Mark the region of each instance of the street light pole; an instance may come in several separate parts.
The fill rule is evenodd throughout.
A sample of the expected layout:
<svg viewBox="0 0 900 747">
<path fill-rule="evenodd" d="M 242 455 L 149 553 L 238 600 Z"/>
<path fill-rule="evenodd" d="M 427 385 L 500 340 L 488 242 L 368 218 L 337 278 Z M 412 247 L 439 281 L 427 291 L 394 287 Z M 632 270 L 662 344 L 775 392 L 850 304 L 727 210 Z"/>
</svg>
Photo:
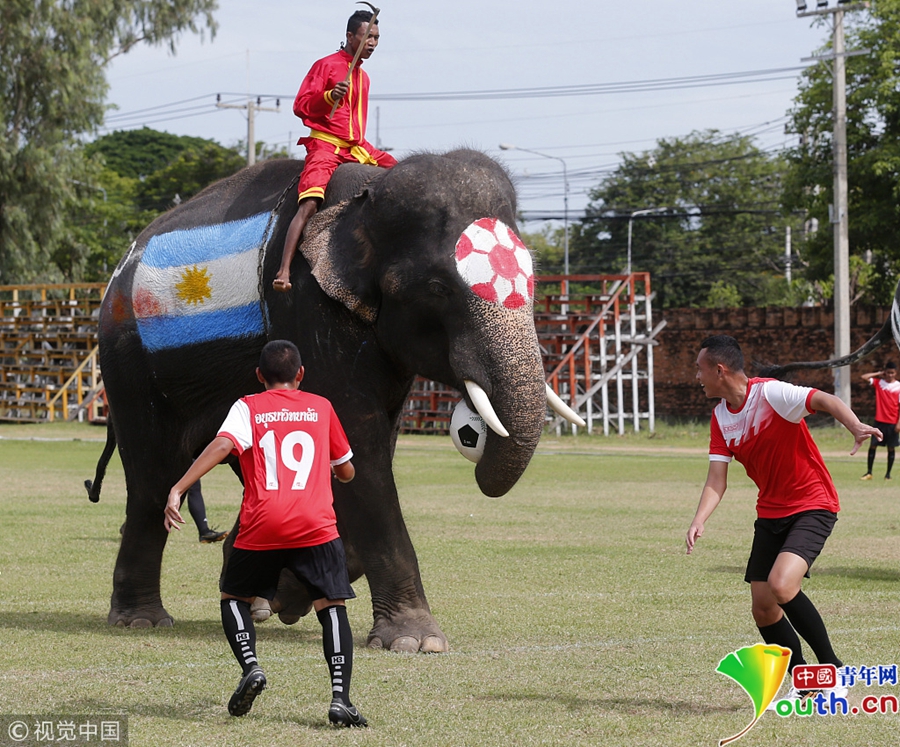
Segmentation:
<svg viewBox="0 0 900 747">
<path fill-rule="evenodd" d="M 568 201 L 569 185 L 567 175 L 567 166 L 566 162 L 563 158 L 551 155 L 510 144 L 502 143 L 498 145 L 501 150 L 518 150 L 558 161 L 562 164 L 564 184 L 564 274 L 567 278 L 569 274 L 569 241 L 568 218 Z"/>
<path fill-rule="evenodd" d="M 661 207 L 655 208 L 641 209 L 632 212 L 629 217 L 628 228 L 627 247 L 626 270 L 626 275 L 630 276 L 632 271 L 632 228 L 633 220 L 635 216 L 652 214 L 664 211 L 667 208 Z"/>
</svg>

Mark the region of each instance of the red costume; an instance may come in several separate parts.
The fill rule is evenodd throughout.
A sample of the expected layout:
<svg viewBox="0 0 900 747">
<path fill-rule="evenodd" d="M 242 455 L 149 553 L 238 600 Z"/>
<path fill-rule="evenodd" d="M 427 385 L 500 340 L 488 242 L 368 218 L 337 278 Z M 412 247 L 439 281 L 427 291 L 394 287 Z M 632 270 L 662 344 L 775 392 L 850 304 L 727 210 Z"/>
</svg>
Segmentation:
<svg viewBox="0 0 900 747">
<path fill-rule="evenodd" d="M 307 156 L 298 187 L 299 199 L 310 197 L 323 198 L 326 185 L 333 171 L 342 163 L 356 162 L 389 168 L 398 163 L 392 156 L 375 148 L 365 138 L 369 85 L 369 77 L 362 69 L 361 58 L 351 74 L 348 92 L 330 118 L 330 114 L 335 102 L 331 95 L 335 85 L 345 80 L 353 58 L 348 52 L 341 50 L 314 63 L 304 79 L 294 102 L 293 111 L 311 130 L 310 135 L 297 141 L 306 146 Z"/>
</svg>

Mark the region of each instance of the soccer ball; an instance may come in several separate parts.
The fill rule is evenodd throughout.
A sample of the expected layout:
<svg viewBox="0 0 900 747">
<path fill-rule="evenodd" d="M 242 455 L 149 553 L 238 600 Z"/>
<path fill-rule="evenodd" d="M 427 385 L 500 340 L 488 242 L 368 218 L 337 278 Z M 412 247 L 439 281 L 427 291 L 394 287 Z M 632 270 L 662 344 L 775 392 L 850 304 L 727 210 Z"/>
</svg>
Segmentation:
<svg viewBox="0 0 900 747">
<path fill-rule="evenodd" d="M 471 410 L 464 400 L 460 400 L 455 407 L 451 418 L 450 429 L 451 438 L 457 450 L 471 462 L 478 463 L 483 455 L 487 430 L 485 422 L 479 414 Z"/>
</svg>

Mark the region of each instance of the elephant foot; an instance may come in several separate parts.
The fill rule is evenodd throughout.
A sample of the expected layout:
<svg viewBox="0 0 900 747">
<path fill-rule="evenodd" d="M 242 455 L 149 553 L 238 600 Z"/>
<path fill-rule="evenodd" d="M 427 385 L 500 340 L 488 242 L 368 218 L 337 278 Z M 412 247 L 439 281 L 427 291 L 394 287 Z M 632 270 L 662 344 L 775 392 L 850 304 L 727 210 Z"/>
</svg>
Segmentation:
<svg viewBox="0 0 900 747">
<path fill-rule="evenodd" d="M 294 625 L 311 609 L 311 605 L 302 603 L 285 605 L 276 597 L 271 602 L 263 597 L 257 597 L 251 605 L 251 616 L 255 623 L 260 623 L 269 619 L 271 615 L 277 613 L 280 621 L 286 625 Z"/>
<path fill-rule="evenodd" d="M 256 597 L 251 605 L 251 619 L 256 623 L 266 622 L 271 617 L 273 610 L 268 600 L 263 597 Z"/>
<path fill-rule="evenodd" d="M 173 627 L 175 621 L 163 608 L 152 610 L 122 611 L 111 609 L 108 616 L 108 624 L 112 626 L 134 628 Z"/>
<path fill-rule="evenodd" d="M 367 639 L 367 647 L 388 649 L 395 652 L 416 653 L 443 653 L 449 651 L 449 645 L 446 637 L 430 613 L 423 610 L 412 610 L 400 613 L 390 619 L 384 618 L 377 619 Z"/>
</svg>

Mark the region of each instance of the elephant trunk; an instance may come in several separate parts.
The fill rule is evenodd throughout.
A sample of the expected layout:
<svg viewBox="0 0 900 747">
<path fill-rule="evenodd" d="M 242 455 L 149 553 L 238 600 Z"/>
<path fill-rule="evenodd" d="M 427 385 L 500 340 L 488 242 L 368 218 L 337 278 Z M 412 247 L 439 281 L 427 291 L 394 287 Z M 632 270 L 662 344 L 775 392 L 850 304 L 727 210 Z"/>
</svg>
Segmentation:
<svg viewBox="0 0 900 747">
<path fill-rule="evenodd" d="M 523 474 L 538 444 L 545 421 L 547 399 L 543 368 L 531 312 L 525 309 L 509 310 L 492 307 L 490 317 L 500 314 L 503 318 L 483 326 L 475 345 L 466 347 L 475 354 L 455 366 L 462 380 L 475 383 L 478 387 L 466 386 L 469 401 L 475 410 L 483 409 L 476 400 L 486 394 L 500 427 L 489 426 L 484 452 L 475 470 L 476 481 L 484 495 L 495 497 L 506 494 Z M 505 430 L 509 436 L 499 435 Z"/>
</svg>

